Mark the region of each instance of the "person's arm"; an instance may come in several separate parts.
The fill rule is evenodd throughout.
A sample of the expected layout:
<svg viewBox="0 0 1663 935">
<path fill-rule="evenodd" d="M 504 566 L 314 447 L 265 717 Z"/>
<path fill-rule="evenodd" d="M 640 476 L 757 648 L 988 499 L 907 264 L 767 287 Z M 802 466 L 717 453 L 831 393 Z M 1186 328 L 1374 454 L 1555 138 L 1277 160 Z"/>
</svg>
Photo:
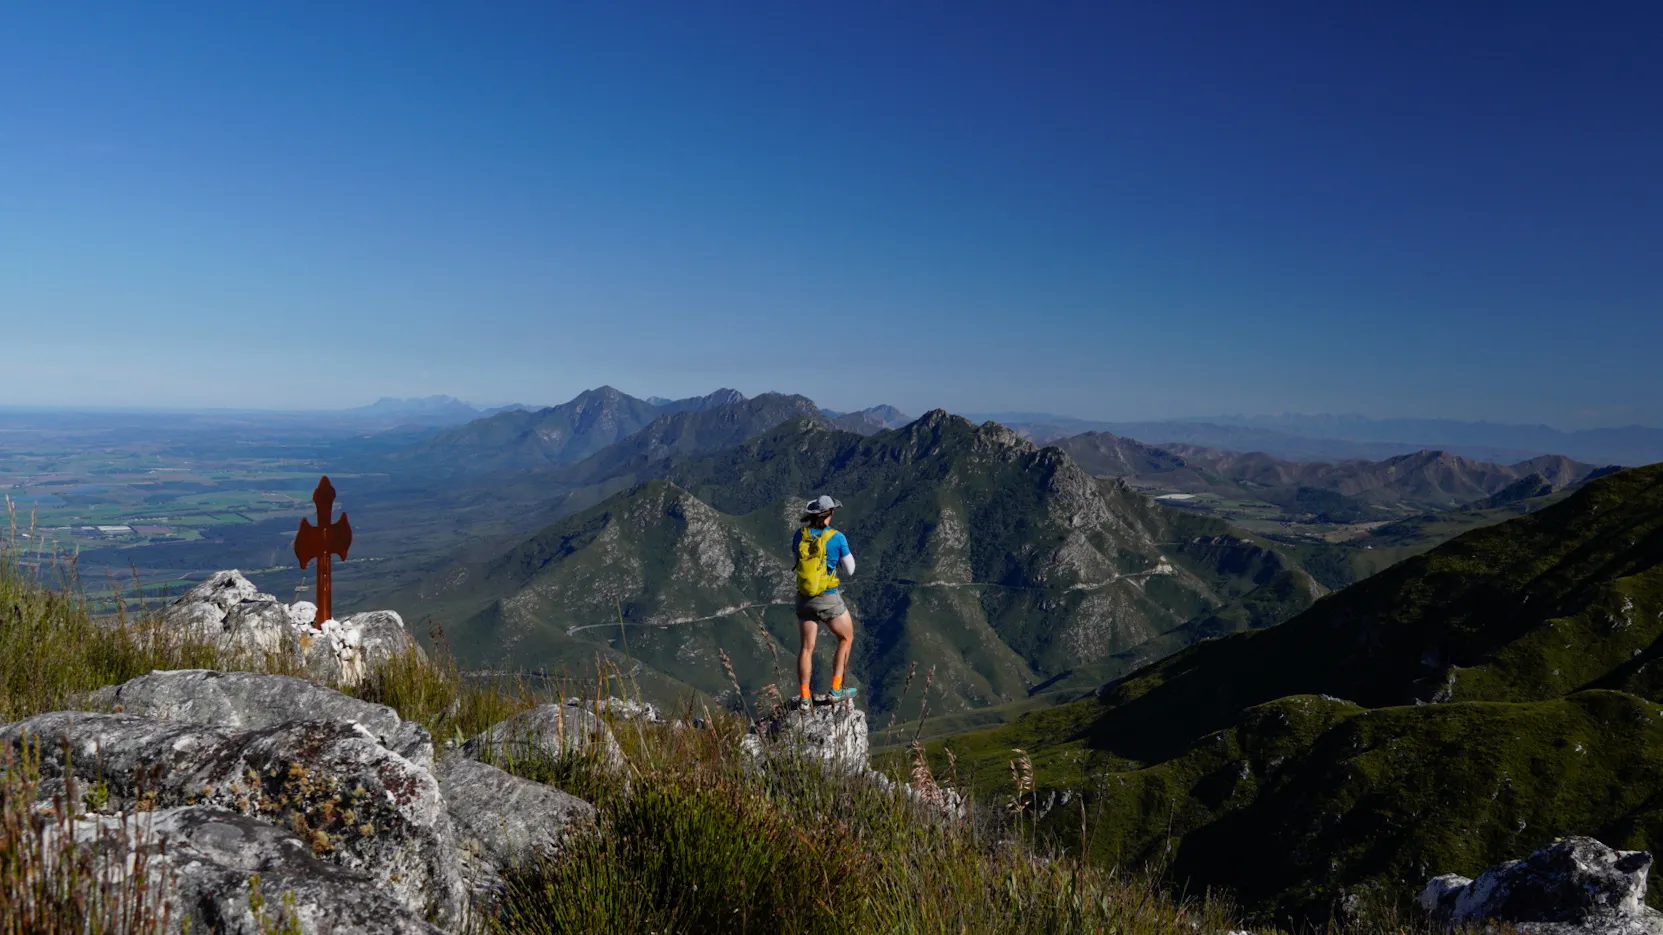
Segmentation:
<svg viewBox="0 0 1663 935">
<path fill-rule="evenodd" d="M 835 545 L 841 554 L 838 559 L 836 565 L 840 578 L 848 578 L 853 577 L 855 570 L 855 561 L 848 543 L 846 536 L 839 531 Z"/>
</svg>

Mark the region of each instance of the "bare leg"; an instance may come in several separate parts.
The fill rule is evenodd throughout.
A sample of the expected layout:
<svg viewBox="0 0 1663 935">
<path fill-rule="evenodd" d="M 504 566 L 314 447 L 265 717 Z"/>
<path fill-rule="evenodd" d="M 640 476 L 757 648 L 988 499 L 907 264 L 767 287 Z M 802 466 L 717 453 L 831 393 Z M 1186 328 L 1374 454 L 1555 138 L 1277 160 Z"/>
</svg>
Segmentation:
<svg viewBox="0 0 1663 935">
<path fill-rule="evenodd" d="M 851 651 L 854 634 L 851 615 L 846 611 L 826 624 L 838 641 L 834 656 L 833 679 L 835 684 L 841 685 L 848 659 Z"/>
<path fill-rule="evenodd" d="M 812 620 L 799 620 L 801 647 L 798 658 L 799 685 L 811 685 L 812 663 L 812 657 L 816 642 L 818 627 L 817 622 Z"/>
</svg>

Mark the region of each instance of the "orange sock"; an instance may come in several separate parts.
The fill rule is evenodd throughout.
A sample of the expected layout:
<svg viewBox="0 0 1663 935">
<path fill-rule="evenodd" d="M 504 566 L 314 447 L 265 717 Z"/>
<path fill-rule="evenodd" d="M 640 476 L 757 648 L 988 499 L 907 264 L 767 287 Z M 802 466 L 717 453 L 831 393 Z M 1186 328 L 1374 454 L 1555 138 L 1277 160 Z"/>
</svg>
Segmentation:
<svg viewBox="0 0 1663 935">
<path fill-rule="evenodd" d="M 832 679 L 832 690 L 837 692 L 841 690 L 843 680 L 841 676 L 837 676 Z"/>
<path fill-rule="evenodd" d="M 802 698 L 811 700 L 812 696 L 809 684 L 803 683 L 800 687 L 800 694 Z"/>
</svg>

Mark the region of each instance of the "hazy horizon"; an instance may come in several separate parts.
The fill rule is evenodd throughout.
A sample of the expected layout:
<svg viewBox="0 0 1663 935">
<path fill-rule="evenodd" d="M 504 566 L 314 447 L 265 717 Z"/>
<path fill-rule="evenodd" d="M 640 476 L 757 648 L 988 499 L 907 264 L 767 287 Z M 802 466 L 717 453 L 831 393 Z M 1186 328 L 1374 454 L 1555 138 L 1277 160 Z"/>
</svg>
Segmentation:
<svg viewBox="0 0 1663 935">
<path fill-rule="evenodd" d="M 1543 3 L 1480 8 L 1124 4 L 1024 8 L 857 4 L 826 12 L 738 2 L 718 8 L 627 2 L 596 9 L 418 9 L 392 4 L 14 6 L 0 12 L 0 337 L 0 406 L 331 409 L 433 393 L 550 405 L 604 383 L 684 398 L 720 386 L 801 393 L 840 411 L 886 402 L 907 411 L 1046 411 L 1097 421 L 1161 420 L 1219 411 L 1337 413 L 1579 427 L 1663 424 L 1663 227 L 1663 6 L 1578 9 Z"/>
<path fill-rule="evenodd" d="M 1622 424 L 1570 426 L 1543 421 L 1519 422 L 1482 418 L 1467 420 L 1421 415 L 1369 415 L 1353 412 L 1211 412 L 1158 417 L 1107 418 L 1055 410 L 985 410 L 947 405 L 934 405 L 916 408 L 894 406 L 912 419 L 936 408 L 958 415 L 993 418 L 1005 417 L 1019 422 L 1041 417 L 1092 423 L 1181 422 L 1220 422 L 1307 418 L 1381 422 L 1404 421 L 1445 421 L 1496 426 L 1545 427 L 1564 432 L 1632 428 L 1663 429 L 1663 426 L 1634 422 Z M 430 393 L 407 397 L 382 396 L 370 400 L 323 407 L 195 406 L 163 406 L 136 404 L 31 405 L 0 402 L 0 412 L 53 412 L 97 414 L 154 414 L 158 415 L 269 414 L 275 415 L 336 414 L 363 408 L 385 401 L 413 402 L 431 399 L 449 399 L 483 411 L 522 406 L 534 409 L 550 408 L 571 400 L 529 401 L 523 400 L 480 402 L 445 393 Z M 879 401 L 846 407 L 825 406 L 840 412 L 853 412 L 893 403 Z M 741 390 L 748 398 L 767 393 L 810 395 L 787 389 L 765 389 L 753 393 Z M 671 399 L 661 393 L 635 393 L 619 387 L 612 387 L 628 395 L 644 400 L 654 397 Z M 699 397 L 722 388 L 689 395 Z"/>
</svg>

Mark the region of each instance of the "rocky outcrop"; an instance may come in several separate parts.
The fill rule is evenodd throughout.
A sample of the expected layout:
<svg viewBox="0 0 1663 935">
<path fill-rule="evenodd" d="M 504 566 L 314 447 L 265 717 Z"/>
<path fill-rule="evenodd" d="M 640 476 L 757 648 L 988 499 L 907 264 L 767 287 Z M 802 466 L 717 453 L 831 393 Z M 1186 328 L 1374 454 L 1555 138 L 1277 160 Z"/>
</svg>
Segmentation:
<svg viewBox="0 0 1663 935">
<path fill-rule="evenodd" d="M 342 721 L 295 721 L 244 732 L 121 714 L 63 712 L 41 715 L 0 728 L 0 745 L 40 747 L 41 799 L 62 798 L 79 812 L 91 805 L 117 813 L 190 805 L 214 806 L 293 830 L 321 859 L 365 875 L 410 911 L 444 920 L 463 918 L 465 897 L 452 827 L 436 780 L 427 769 L 382 746 L 364 726 Z"/>
<path fill-rule="evenodd" d="M 779 706 L 757 722 L 754 730 L 742 739 L 741 749 L 757 763 L 768 757 L 795 757 L 818 763 L 833 775 L 864 780 L 882 788 L 902 794 L 924 808 L 927 815 L 953 822 L 969 816 L 969 802 L 958 790 L 937 784 L 932 777 L 915 775 L 912 782 L 898 782 L 870 767 L 866 713 L 851 702 L 818 703 L 806 711 L 792 705 Z"/>
<path fill-rule="evenodd" d="M 299 678 L 241 672 L 155 671 L 85 697 L 89 711 L 55 712 L 0 727 L 0 756 L 31 747 L 40 764 L 35 809 L 60 842 L 67 830 L 81 846 L 117 851 L 113 866 L 132 874 L 138 854 L 167 866 L 176 928 L 188 919 L 192 931 L 276 931 L 280 899 L 288 899 L 302 932 L 435 932 L 425 919 L 458 932 L 501 903 L 505 871 L 558 857 L 597 820 L 594 806 L 553 787 L 516 776 L 472 757 L 533 765 L 552 757 L 593 756 L 613 770 L 624 765 L 623 753 L 605 722 L 588 708 L 556 704 L 536 707 L 498 724 L 437 764 L 428 732 L 387 706 L 366 702 Z M 250 887 L 257 872 L 268 910 L 266 929 L 251 914 Z M 234 606 L 248 599 L 235 578 L 207 593 Z M 204 599 L 188 613 L 207 621 L 214 601 Z M 395 618 L 369 621 L 364 630 L 401 626 Z M 648 716 L 647 709 L 622 708 L 608 717 Z"/>
<path fill-rule="evenodd" d="M 403 653 L 421 650 L 397 613 L 388 610 L 366 612 L 314 626 L 315 605 L 301 600 L 290 606 L 259 590 L 237 570 L 219 571 L 172 603 L 163 614 L 165 624 L 184 635 L 210 641 L 223 651 L 240 654 L 291 655 L 309 677 L 329 684 L 356 685 L 380 662 Z"/>
<path fill-rule="evenodd" d="M 833 771 L 844 774 L 861 774 L 869 772 L 867 720 L 865 712 L 851 703 L 834 703 L 814 706 L 805 711 L 792 706 L 783 706 L 757 723 L 756 732 L 745 737 L 744 748 L 753 756 L 786 753 L 820 762 Z"/>
<path fill-rule="evenodd" d="M 338 630 L 319 641 L 315 651 L 307 656 L 308 673 L 322 681 L 355 685 L 378 663 L 412 649 L 420 653 L 419 645 L 407 629 L 400 615 L 392 610 L 377 610 L 354 614 L 338 621 Z"/>
<path fill-rule="evenodd" d="M 502 871 L 557 857 L 572 834 L 593 826 L 597 811 L 591 804 L 547 785 L 520 778 L 488 764 L 453 755 L 441 761 L 435 769 L 458 840 L 464 877 L 476 907 L 495 907 L 503 893 Z"/>
<path fill-rule="evenodd" d="M 1646 851 L 1616 851 L 1591 837 L 1568 837 L 1539 850 L 1523 860 L 1506 862 L 1481 874 L 1475 881 L 1452 873 L 1431 879 L 1419 897 L 1419 903 L 1440 925 L 1453 926 L 1491 921 L 1509 924 L 1528 935 L 1658 935 L 1663 932 L 1663 914 L 1645 905 L 1647 876 L 1653 857 Z"/>
<path fill-rule="evenodd" d="M 468 758 L 503 764 L 544 760 L 561 760 L 576 756 L 592 756 L 607 769 L 621 769 L 624 765 L 623 753 L 610 728 L 588 708 L 559 704 L 543 704 L 527 710 L 498 724 L 469 740 L 462 746 L 462 754 Z"/>
<path fill-rule="evenodd" d="M 259 592 L 251 582 L 236 570 L 218 571 L 172 603 L 163 614 L 167 624 L 192 637 L 209 640 L 227 651 L 275 653 L 283 650 L 285 641 L 292 628 L 288 607 L 270 594 Z"/>
<path fill-rule="evenodd" d="M 418 764 L 431 767 L 433 760 L 432 740 L 420 725 L 402 720 L 393 708 L 350 697 L 299 678 L 241 672 L 220 672 L 212 670 L 156 671 L 90 694 L 88 707 L 144 717 L 237 729 L 260 729 L 300 720 L 328 720 L 359 725 L 369 731 L 379 743 Z"/>
<path fill-rule="evenodd" d="M 406 906 L 379 890 L 371 878 L 318 858 L 304 840 L 284 828 L 229 811 L 199 805 L 158 809 L 125 817 L 93 814 L 67 825 L 78 846 L 98 849 L 109 859 L 105 866 L 145 865 L 153 890 L 168 901 L 168 933 L 217 932 L 226 935 L 257 935 L 280 930 L 280 923 L 292 921 L 304 932 L 352 935 L 442 935 L 442 930 L 424 921 Z M 256 916 L 252 902 L 257 886 L 263 905 L 264 925 Z M 49 837 L 61 835 L 61 825 L 49 825 Z"/>
</svg>

